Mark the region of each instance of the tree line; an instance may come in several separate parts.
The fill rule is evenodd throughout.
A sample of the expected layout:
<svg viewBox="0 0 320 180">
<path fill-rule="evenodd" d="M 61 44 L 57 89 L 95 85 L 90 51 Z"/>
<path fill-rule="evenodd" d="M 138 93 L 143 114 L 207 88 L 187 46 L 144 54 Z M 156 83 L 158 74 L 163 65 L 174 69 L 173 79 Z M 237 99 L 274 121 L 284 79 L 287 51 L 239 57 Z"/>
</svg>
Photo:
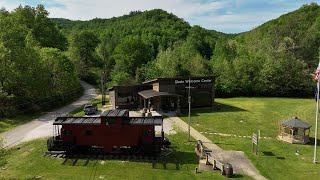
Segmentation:
<svg viewBox="0 0 320 180">
<path fill-rule="evenodd" d="M 292 96 L 296 97 L 309 96 L 313 93 L 314 86 L 312 75 L 319 61 L 320 29 L 320 7 L 315 3 L 303 6 L 297 10 L 281 16 L 247 32 L 236 34 L 227 34 L 203 28 L 199 26 L 190 26 L 187 22 L 171 13 L 158 9 L 143 12 L 135 11 L 120 17 L 108 19 L 101 19 L 97 18 L 87 21 L 73 21 L 65 19 L 48 19 L 48 13 L 42 5 L 36 7 L 20 6 L 11 12 L 1 9 L 0 17 L 0 115 L 5 116 L 28 109 L 36 110 L 47 106 L 49 107 L 58 102 L 63 102 L 80 94 L 78 78 L 99 86 L 103 69 L 107 72 L 108 86 L 138 84 L 144 81 L 159 77 L 194 76 L 216 76 L 216 97 L 243 96 Z M 57 100 L 50 103 L 53 98 Z"/>
<path fill-rule="evenodd" d="M 107 19 L 101 19 L 97 18 L 89 21 L 74 21 L 63 19 L 54 19 L 60 29 L 69 38 L 69 57 L 75 62 L 77 71 L 80 77 L 99 85 L 102 67 L 107 66 L 109 86 L 116 85 L 124 85 L 140 83 L 147 80 L 159 77 L 192 76 L 207 76 L 212 75 L 216 77 L 216 96 L 220 97 L 233 96 L 290 96 L 299 97 L 310 96 L 313 92 L 314 84 L 312 80 L 312 74 L 317 65 L 320 41 L 320 7 L 315 3 L 303 6 L 297 10 L 270 21 L 250 31 L 237 34 L 226 34 L 212 30 L 208 30 L 198 26 L 191 26 L 183 20 L 174 15 L 159 9 L 144 12 L 136 11 L 122 17 Z"/>
<path fill-rule="evenodd" d="M 9 116 L 13 116 L 18 114 L 43 110 L 65 103 L 79 96 L 82 91 L 78 80 L 76 76 L 74 64 L 70 60 L 66 52 L 68 45 L 68 40 L 58 29 L 53 21 L 48 18 L 48 13 L 42 5 L 36 7 L 20 6 L 11 12 L 3 8 L 0 11 L 0 118 Z"/>
</svg>

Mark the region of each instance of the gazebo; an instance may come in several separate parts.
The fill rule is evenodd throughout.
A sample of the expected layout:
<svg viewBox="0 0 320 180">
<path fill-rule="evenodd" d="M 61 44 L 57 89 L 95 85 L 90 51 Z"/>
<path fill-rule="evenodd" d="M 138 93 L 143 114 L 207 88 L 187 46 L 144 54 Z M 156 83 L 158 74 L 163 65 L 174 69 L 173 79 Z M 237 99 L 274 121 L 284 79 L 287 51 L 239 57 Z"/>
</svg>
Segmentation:
<svg viewBox="0 0 320 180">
<path fill-rule="evenodd" d="M 299 117 L 295 116 L 294 117 L 290 119 L 282 120 L 279 124 L 279 132 L 278 139 L 287 142 L 294 144 L 305 144 L 310 142 L 309 138 L 310 130 L 311 126 L 305 122 L 297 118 Z"/>
</svg>

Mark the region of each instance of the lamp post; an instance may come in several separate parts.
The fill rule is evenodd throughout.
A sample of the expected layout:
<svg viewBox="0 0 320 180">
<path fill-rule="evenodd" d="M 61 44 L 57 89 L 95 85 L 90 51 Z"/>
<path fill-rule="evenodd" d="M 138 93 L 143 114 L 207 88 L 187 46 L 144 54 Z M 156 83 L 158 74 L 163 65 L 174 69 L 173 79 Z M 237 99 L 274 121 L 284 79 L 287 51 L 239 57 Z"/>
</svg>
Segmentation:
<svg viewBox="0 0 320 180">
<path fill-rule="evenodd" d="M 189 75 L 189 86 L 188 86 L 184 88 L 188 88 L 188 103 L 189 107 L 188 118 L 188 140 L 190 143 L 190 120 L 191 106 L 191 98 L 190 89 L 192 88 L 196 88 L 191 86 L 190 85 L 190 80 L 191 82 L 190 77 Z"/>
</svg>

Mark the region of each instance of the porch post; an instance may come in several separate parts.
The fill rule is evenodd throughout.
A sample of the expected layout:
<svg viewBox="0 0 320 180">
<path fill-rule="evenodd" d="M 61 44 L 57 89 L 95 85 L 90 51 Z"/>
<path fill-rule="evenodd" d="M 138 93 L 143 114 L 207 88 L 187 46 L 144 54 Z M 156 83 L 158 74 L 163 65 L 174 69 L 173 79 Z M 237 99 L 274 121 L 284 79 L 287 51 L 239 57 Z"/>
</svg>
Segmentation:
<svg viewBox="0 0 320 180">
<path fill-rule="evenodd" d="M 151 105 L 151 98 L 149 98 L 148 101 L 148 109 L 150 113 L 151 111 L 150 112 Z"/>
<path fill-rule="evenodd" d="M 180 99 L 178 95 L 177 98 L 177 114 L 180 114 L 181 113 L 180 108 Z"/>
<path fill-rule="evenodd" d="M 162 111 L 162 100 L 160 95 L 159 98 L 159 105 L 158 110 L 161 111 Z"/>
</svg>

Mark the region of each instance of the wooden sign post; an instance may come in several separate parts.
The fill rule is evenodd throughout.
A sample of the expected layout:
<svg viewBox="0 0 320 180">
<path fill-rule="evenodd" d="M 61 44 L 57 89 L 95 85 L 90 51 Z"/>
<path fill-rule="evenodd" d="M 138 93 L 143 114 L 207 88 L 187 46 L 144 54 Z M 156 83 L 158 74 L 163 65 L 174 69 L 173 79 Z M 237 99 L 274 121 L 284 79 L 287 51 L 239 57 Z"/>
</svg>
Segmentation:
<svg viewBox="0 0 320 180">
<path fill-rule="evenodd" d="M 253 133 L 252 138 L 252 150 L 254 154 L 255 152 L 256 156 L 259 156 L 259 144 L 260 134 L 260 130 L 258 130 L 258 134 Z"/>
</svg>

